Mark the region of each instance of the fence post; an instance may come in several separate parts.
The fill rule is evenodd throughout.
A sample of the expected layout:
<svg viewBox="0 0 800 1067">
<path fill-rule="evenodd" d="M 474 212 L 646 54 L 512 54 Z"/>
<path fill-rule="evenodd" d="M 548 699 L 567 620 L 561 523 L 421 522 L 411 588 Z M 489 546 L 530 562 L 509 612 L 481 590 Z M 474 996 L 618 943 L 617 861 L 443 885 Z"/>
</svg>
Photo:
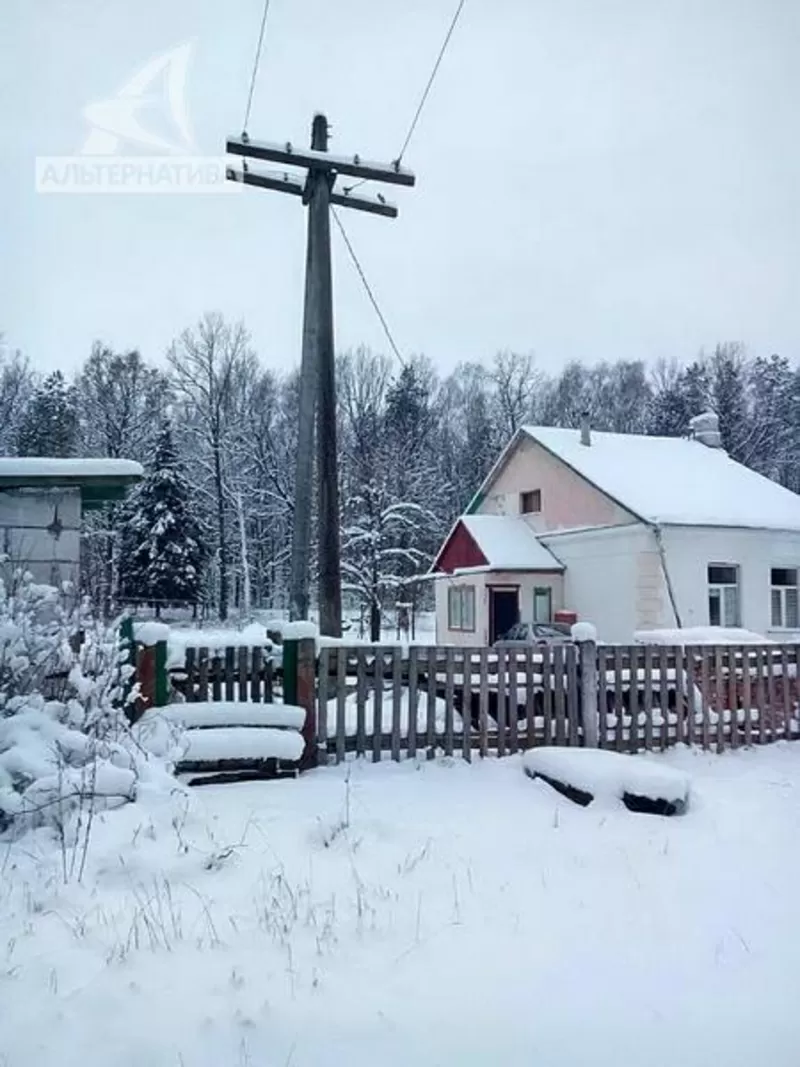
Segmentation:
<svg viewBox="0 0 800 1067">
<path fill-rule="evenodd" d="M 120 650 L 124 657 L 119 665 L 129 668 L 129 675 L 123 679 L 120 689 L 120 706 L 129 719 L 136 713 L 130 703 L 131 694 L 136 683 L 136 650 L 132 618 L 128 616 L 121 620 L 119 631 L 119 644 Z"/>
<path fill-rule="evenodd" d="M 155 671 L 154 690 L 154 706 L 161 707 L 166 706 L 169 701 L 169 690 L 167 666 L 167 641 L 158 641 L 155 646 L 155 660 L 154 667 Z"/>
<path fill-rule="evenodd" d="M 577 623 L 573 626 L 572 637 L 578 647 L 580 668 L 581 702 L 584 747 L 597 748 L 599 744 L 599 716 L 597 655 L 597 635 L 594 626 L 589 623 Z"/>
<path fill-rule="evenodd" d="M 283 643 L 283 675 L 284 703 L 300 706 L 305 710 L 305 720 L 302 732 L 305 743 L 304 752 L 300 762 L 300 769 L 305 770 L 318 766 L 317 710 L 316 705 L 316 641 L 312 638 L 293 639 L 288 637 Z"/>
</svg>

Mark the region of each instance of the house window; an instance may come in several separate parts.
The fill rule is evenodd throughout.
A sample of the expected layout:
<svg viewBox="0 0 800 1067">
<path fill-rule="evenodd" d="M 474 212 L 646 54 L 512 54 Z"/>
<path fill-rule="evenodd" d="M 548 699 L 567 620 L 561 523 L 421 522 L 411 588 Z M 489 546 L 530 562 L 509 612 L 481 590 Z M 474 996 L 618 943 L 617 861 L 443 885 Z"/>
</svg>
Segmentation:
<svg viewBox="0 0 800 1067">
<path fill-rule="evenodd" d="M 534 623 L 550 623 L 552 620 L 552 590 L 548 587 L 538 587 L 534 589 L 533 618 Z"/>
<path fill-rule="evenodd" d="M 773 628 L 800 629 L 800 615 L 798 597 L 798 568 L 771 568 L 771 623 Z"/>
<path fill-rule="evenodd" d="M 452 631 L 475 631 L 475 586 L 455 586 L 448 589 L 448 629 Z"/>
<path fill-rule="evenodd" d="M 520 514 L 532 514 L 541 512 L 541 489 L 536 489 L 520 493 Z"/>
<path fill-rule="evenodd" d="M 713 626 L 736 627 L 741 626 L 739 595 L 739 569 L 737 565 L 724 564 L 710 564 L 708 568 L 709 623 Z"/>
</svg>

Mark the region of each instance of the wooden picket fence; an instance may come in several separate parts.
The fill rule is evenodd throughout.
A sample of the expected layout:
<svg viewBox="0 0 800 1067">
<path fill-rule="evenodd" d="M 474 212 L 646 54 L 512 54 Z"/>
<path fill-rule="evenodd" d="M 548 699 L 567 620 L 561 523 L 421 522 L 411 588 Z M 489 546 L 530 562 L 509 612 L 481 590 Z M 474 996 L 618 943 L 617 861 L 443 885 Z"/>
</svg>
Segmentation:
<svg viewBox="0 0 800 1067">
<path fill-rule="evenodd" d="M 170 685 L 189 702 L 204 701 L 247 701 L 270 703 L 274 698 L 275 669 L 267 650 L 257 647 L 240 646 L 217 649 L 187 647 L 184 665 L 170 670 Z"/>
<path fill-rule="evenodd" d="M 584 702 L 590 701 L 589 713 L 597 717 L 599 746 L 633 752 L 684 743 L 718 749 L 799 737 L 798 646 L 595 646 L 557 645 L 550 648 L 508 649 L 363 646 L 321 648 L 317 676 L 318 743 L 323 758 L 341 762 L 351 753 L 379 759 L 460 754 L 469 761 L 474 752 L 503 756 L 538 744 L 582 745 Z M 587 655 L 598 682 L 587 691 L 580 683 Z"/>
</svg>

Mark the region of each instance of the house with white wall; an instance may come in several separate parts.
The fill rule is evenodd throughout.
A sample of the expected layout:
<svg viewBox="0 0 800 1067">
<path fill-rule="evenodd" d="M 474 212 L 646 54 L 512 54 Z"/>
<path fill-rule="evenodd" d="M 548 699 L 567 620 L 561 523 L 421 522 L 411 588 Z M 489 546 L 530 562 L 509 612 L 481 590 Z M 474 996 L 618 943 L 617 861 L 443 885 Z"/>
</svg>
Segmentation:
<svg viewBox="0 0 800 1067">
<path fill-rule="evenodd" d="M 637 630 L 707 626 L 742 627 L 781 641 L 800 640 L 798 590 L 800 575 L 800 496 L 731 459 L 722 448 L 716 416 L 707 414 L 694 418 L 690 437 L 674 438 L 592 432 L 586 421 L 580 430 L 525 425 L 515 434 L 442 546 L 432 568 L 436 586 L 437 642 L 463 645 L 491 644 L 518 621 L 587 620 L 595 624 L 601 641 L 631 643 Z"/>
<path fill-rule="evenodd" d="M 81 520 L 84 513 L 123 498 L 127 489 L 141 479 L 143 472 L 139 464 L 128 460 L 108 459 L 73 459 L 26 457 L 0 457 L 0 553 L 14 567 L 19 566 L 30 572 L 37 582 L 57 585 L 65 581 L 77 582 L 79 577 Z"/>
</svg>

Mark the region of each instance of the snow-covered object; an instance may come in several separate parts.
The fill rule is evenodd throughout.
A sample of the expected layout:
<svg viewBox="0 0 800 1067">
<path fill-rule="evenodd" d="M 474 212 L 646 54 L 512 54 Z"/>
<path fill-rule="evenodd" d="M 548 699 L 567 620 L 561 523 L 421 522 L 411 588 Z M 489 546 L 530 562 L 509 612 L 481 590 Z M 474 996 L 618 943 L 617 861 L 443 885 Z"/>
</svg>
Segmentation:
<svg viewBox="0 0 800 1067">
<path fill-rule="evenodd" d="M 182 759 L 182 765 L 233 760 L 249 760 L 278 759 L 290 761 L 300 760 L 304 749 L 304 739 L 297 731 L 274 729 L 258 729 L 243 727 L 225 727 L 189 731 L 186 735 L 187 747 Z"/>
<path fill-rule="evenodd" d="M 168 667 L 182 667 L 186 658 L 186 649 L 190 647 L 207 648 L 213 652 L 230 647 L 236 648 L 245 647 L 271 650 L 273 645 L 268 637 L 266 628 L 263 624 L 254 622 L 240 630 L 232 629 L 215 629 L 211 630 L 168 628 Z"/>
<path fill-rule="evenodd" d="M 270 629 L 280 634 L 283 640 L 317 639 L 319 635 L 319 630 L 315 623 L 307 621 L 281 622 L 270 625 Z"/>
<path fill-rule="evenodd" d="M 169 641 L 171 632 L 169 626 L 163 623 L 152 621 L 140 621 L 133 623 L 133 631 L 135 640 L 145 646 L 151 646 L 163 641 Z"/>
<path fill-rule="evenodd" d="M 582 804 L 581 794 L 595 800 L 628 802 L 633 798 L 645 799 L 655 805 L 670 805 L 677 812 L 683 811 L 688 803 L 690 784 L 689 775 L 668 766 L 658 759 L 603 750 L 560 747 L 543 747 L 530 750 L 523 756 L 524 770 L 532 777 L 540 777 L 557 786 L 562 786 L 576 794 L 575 799 Z"/>
<path fill-rule="evenodd" d="M 573 641 L 577 643 L 582 642 L 597 642 L 597 629 L 593 624 L 587 621 L 580 621 L 573 624 L 571 628 L 571 636 Z"/>
<path fill-rule="evenodd" d="M 800 496 L 730 458 L 722 449 L 710 448 L 698 441 L 688 439 L 602 432 L 593 432 L 591 447 L 581 446 L 579 430 L 526 425 L 522 431 L 634 514 L 647 522 L 783 530 L 800 530 Z"/>
<path fill-rule="evenodd" d="M 685 646 L 686 645 L 744 645 L 761 644 L 768 645 L 776 643 L 764 636 L 742 628 L 709 627 L 690 627 L 682 629 L 668 629 L 640 630 L 635 633 L 635 641 L 640 644 Z"/>
<path fill-rule="evenodd" d="M 524 519 L 516 516 L 469 514 L 461 517 L 461 522 L 475 541 L 491 567 L 495 569 L 526 569 L 554 571 L 563 571 L 564 567 L 545 546 L 540 543 L 532 529 Z"/>
<path fill-rule="evenodd" d="M 38 457 L 0 457 L 0 478 L 11 479 L 41 478 L 77 480 L 96 477 L 109 478 L 138 479 L 143 476 L 143 468 L 139 463 L 127 460 L 104 458 L 60 458 Z"/>
<path fill-rule="evenodd" d="M 149 756 L 131 735 L 124 712 L 123 689 L 131 670 L 115 634 L 97 625 L 69 592 L 33 583 L 27 575 L 6 571 L 0 586 L 0 829 L 18 831 L 41 825 L 68 826 L 74 815 L 80 824 L 80 814 L 136 799 L 140 781 L 156 773 Z M 70 638 L 80 630 L 84 637 L 78 652 Z"/>
<path fill-rule="evenodd" d="M 212 701 L 169 705 L 146 713 L 145 717 L 158 716 L 189 729 L 216 727 L 286 727 L 301 729 L 305 721 L 305 709 L 290 704 L 244 702 Z"/>
<path fill-rule="evenodd" d="M 722 441 L 717 414 L 711 411 L 706 411 L 690 418 L 690 428 L 693 438 L 708 447 L 717 448 L 722 448 Z"/>
</svg>

